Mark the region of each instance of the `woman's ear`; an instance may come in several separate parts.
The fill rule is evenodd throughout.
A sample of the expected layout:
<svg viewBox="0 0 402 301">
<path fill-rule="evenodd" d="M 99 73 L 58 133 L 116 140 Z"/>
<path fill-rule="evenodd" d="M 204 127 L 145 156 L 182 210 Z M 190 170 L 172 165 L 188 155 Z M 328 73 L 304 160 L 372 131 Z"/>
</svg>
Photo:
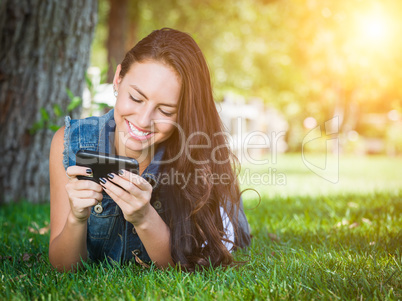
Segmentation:
<svg viewBox="0 0 402 301">
<path fill-rule="evenodd" d="M 120 75 L 121 68 L 121 64 L 119 64 L 116 69 L 116 70 L 113 81 L 113 85 L 115 90 L 118 90 L 119 85 L 121 80 Z"/>
</svg>

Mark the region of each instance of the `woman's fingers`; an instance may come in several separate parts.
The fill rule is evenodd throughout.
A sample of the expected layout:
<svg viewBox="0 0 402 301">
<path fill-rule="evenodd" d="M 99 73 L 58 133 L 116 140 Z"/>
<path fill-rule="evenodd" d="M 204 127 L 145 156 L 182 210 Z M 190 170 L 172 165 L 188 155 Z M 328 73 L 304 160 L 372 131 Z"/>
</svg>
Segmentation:
<svg viewBox="0 0 402 301">
<path fill-rule="evenodd" d="M 92 171 L 90 168 L 81 166 L 73 165 L 75 166 L 69 166 L 66 171 L 66 174 L 69 179 L 75 178 L 79 175 L 84 176 L 88 176 L 92 175 Z"/>
<path fill-rule="evenodd" d="M 130 193 L 123 187 L 124 189 L 115 185 L 115 184 L 110 181 L 112 181 L 109 177 L 109 179 L 102 178 L 101 183 L 102 183 L 103 188 L 110 197 L 112 197 L 112 199 L 115 199 L 115 197 L 122 200 L 127 199 L 130 197 Z M 118 177 L 116 176 L 115 176 L 116 178 Z M 104 182 L 102 182 L 103 179 Z"/>
<path fill-rule="evenodd" d="M 69 198 L 70 202 L 71 211 L 73 215 L 77 221 L 84 221 L 88 219 L 90 215 L 90 207 L 91 207 L 95 206 L 98 202 L 98 200 L 90 198 L 89 199 L 83 198 L 78 198 L 72 197 L 74 198 Z"/>
<path fill-rule="evenodd" d="M 101 192 L 97 192 L 93 190 L 85 190 L 67 189 L 69 195 L 70 207 L 73 215 L 79 220 L 84 220 L 88 218 L 90 214 L 90 207 L 94 206 L 103 200 L 103 196 Z M 76 183 L 76 182 L 68 184 L 72 185 Z M 90 182 L 92 181 L 87 181 Z"/>
<path fill-rule="evenodd" d="M 105 190 L 109 195 L 113 199 L 118 199 L 128 203 L 132 202 L 133 195 L 137 200 L 137 202 L 140 201 L 139 204 L 142 204 L 150 200 L 152 191 L 151 185 L 142 178 L 136 175 L 137 177 L 132 179 L 133 181 L 132 183 L 127 179 L 129 175 L 124 178 L 112 173 L 108 174 L 108 178 L 101 178 L 101 184 Z M 112 193 L 113 195 L 109 194 Z"/>
<path fill-rule="evenodd" d="M 76 209 L 77 210 L 82 209 L 86 209 L 89 207 L 96 206 L 94 205 L 98 204 L 99 200 L 92 198 L 73 198 L 72 201 L 73 202 Z"/>
<path fill-rule="evenodd" d="M 89 180 L 77 180 L 75 181 L 69 181 L 66 185 L 66 189 L 68 194 L 70 198 L 74 197 L 81 198 L 93 198 L 99 201 L 103 200 L 102 190 L 103 192 L 102 186 L 97 183 L 94 182 Z"/>
<path fill-rule="evenodd" d="M 115 174 L 111 173 L 112 174 L 108 174 L 108 178 L 106 179 L 113 183 L 118 185 L 126 191 L 131 194 L 137 196 L 143 192 L 141 189 L 134 184 L 125 179 L 120 177 Z M 117 190 L 114 194 L 118 194 Z M 123 197 L 123 192 L 122 195 Z"/>
<path fill-rule="evenodd" d="M 103 189 L 119 206 L 120 208 L 123 204 L 122 197 L 125 195 L 123 194 L 128 194 L 127 192 L 120 188 L 114 185 L 107 181 L 105 184 L 103 184 L 102 183 Z"/>
<path fill-rule="evenodd" d="M 107 180 L 111 182 L 110 184 L 106 183 L 101 185 L 112 191 L 116 195 L 120 198 L 127 201 L 130 199 L 129 196 L 132 195 L 138 199 L 146 200 L 150 199 L 152 191 L 152 187 L 146 180 L 139 176 L 128 172 L 125 175 L 119 172 L 119 176 L 113 173 L 109 174 Z M 111 183 L 119 185 L 112 185 Z"/>
<path fill-rule="evenodd" d="M 136 189 L 137 194 L 133 194 L 118 186 L 114 183 L 111 183 L 115 179 L 110 180 L 102 178 L 103 182 L 101 181 L 104 190 L 116 203 L 122 211 L 125 219 L 130 222 L 134 225 L 136 225 L 143 221 L 149 211 L 150 203 L 150 193 L 145 191 L 141 190 L 133 184 L 129 183 L 133 189 Z M 123 180 L 127 182 L 129 181 L 120 178 L 120 184 Z M 119 178 L 116 174 L 113 178 Z"/>
<path fill-rule="evenodd" d="M 135 174 L 123 169 L 120 169 L 118 175 L 119 173 L 120 178 L 124 179 L 130 183 L 134 184 L 136 186 L 140 189 L 144 191 L 147 191 L 152 190 L 152 186 L 149 182 L 139 175 Z"/>
<path fill-rule="evenodd" d="M 89 167 L 75 166 L 71 166 L 66 169 L 66 174 L 69 180 L 65 187 L 67 191 L 70 203 L 70 207 L 73 215 L 76 219 L 81 221 L 89 218 L 90 212 L 90 207 L 95 205 L 103 199 L 103 190 L 102 186 L 95 182 L 90 180 L 79 180 L 76 176 L 92 176 L 92 171 Z"/>
<path fill-rule="evenodd" d="M 105 192 L 113 199 L 123 212 L 124 218 L 135 226 L 144 222 L 149 214 L 152 210 L 152 207 L 150 203 L 152 192 L 152 185 L 147 180 L 136 174 L 124 170 L 120 170 L 118 175 L 113 173 L 107 175 L 107 178 L 101 178 L 100 182 Z"/>
<path fill-rule="evenodd" d="M 95 182 L 90 180 L 80 180 L 74 183 L 74 188 L 77 190 L 93 190 L 97 192 L 102 192 L 102 186 Z"/>
<path fill-rule="evenodd" d="M 90 199 L 94 199 L 98 201 L 101 201 L 103 198 L 103 196 L 101 192 L 97 192 L 93 190 L 75 190 L 73 191 L 72 191 L 70 196 L 73 198 Z"/>
</svg>

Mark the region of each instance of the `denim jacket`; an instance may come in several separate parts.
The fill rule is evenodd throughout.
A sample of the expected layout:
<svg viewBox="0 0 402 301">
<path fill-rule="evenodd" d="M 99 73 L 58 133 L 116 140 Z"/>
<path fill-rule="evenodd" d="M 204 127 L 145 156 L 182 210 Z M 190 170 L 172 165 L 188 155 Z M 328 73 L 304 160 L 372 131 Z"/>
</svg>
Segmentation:
<svg viewBox="0 0 402 301">
<path fill-rule="evenodd" d="M 91 213 L 87 223 L 87 247 L 89 258 L 94 261 L 100 261 L 106 258 L 110 261 L 125 262 L 133 258 L 135 253 L 142 261 L 147 262 L 151 261 L 143 245 L 132 224 L 126 221 L 120 208 L 109 195 L 103 192 L 103 198 L 102 202 L 103 212 L 97 213 L 91 207 Z M 80 150 L 90 150 L 105 153 L 114 154 L 114 138 L 116 125 L 114 119 L 114 110 L 112 109 L 105 115 L 98 117 L 90 117 L 83 119 L 72 120 L 68 115 L 65 119 L 65 128 L 63 162 L 65 169 L 69 166 L 75 165 L 75 154 Z M 163 143 L 159 144 L 152 160 L 141 176 L 148 180 L 153 179 L 153 189 L 150 203 L 155 209 L 164 221 L 168 224 L 164 212 L 164 205 L 170 198 L 175 197 L 169 187 L 158 183 L 158 174 L 161 172 L 159 163 L 162 159 L 164 153 L 165 147 Z M 239 224 L 244 230 L 236 243 L 241 246 L 248 246 L 250 241 L 248 224 L 241 205 L 239 217 Z"/>
</svg>

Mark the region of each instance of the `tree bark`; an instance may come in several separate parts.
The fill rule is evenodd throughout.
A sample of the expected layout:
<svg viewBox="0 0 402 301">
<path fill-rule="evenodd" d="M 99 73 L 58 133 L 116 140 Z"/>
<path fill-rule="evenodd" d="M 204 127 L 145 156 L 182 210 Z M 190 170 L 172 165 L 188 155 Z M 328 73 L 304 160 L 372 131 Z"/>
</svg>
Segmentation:
<svg viewBox="0 0 402 301">
<path fill-rule="evenodd" d="M 114 73 L 117 65 L 123 60 L 125 52 L 125 45 L 127 25 L 128 9 L 128 0 L 109 0 L 110 5 L 110 9 L 108 19 L 108 26 L 107 51 L 108 69 L 107 80 L 110 84 L 113 81 Z"/>
<path fill-rule="evenodd" d="M 140 8 L 140 0 L 109 0 L 110 8 L 108 19 L 108 24 L 107 51 L 108 69 L 107 82 L 112 83 L 115 71 L 117 66 L 124 58 L 125 53 L 133 47 L 138 41 L 139 14 Z"/>
<path fill-rule="evenodd" d="M 54 114 L 54 105 L 58 103 L 65 113 L 70 100 L 66 92 L 67 87 L 74 95 L 81 96 L 85 81 L 85 72 L 89 63 L 90 49 L 97 16 L 97 0 L 72 0 L 68 1 L 46 0 L 17 1 L 3 0 L 0 3 L 0 199 L 0 203 L 26 199 L 32 202 L 42 202 L 49 199 L 49 164 L 48 159 L 51 141 L 54 133 L 47 125 L 33 133 L 29 131 L 35 123 L 43 118 L 39 109 L 46 110 L 49 114 L 49 118 L 59 126 L 63 125 L 63 119 Z M 80 108 L 71 112 L 72 119 L 80 116 Z"/>
<path fill-rule="evenodd" d="M 138 41 L 138 33 L 139 21 L 138 21 L 140 16 L 139 12 L 140 10 L 139 3 L 140 5 L 139 0 L 131 0 L 128 5 L 128 17 L 127 32 L 125 44 L 125 52 L 126 52 L 135 46 L 135 45 Z"/>
</svg>

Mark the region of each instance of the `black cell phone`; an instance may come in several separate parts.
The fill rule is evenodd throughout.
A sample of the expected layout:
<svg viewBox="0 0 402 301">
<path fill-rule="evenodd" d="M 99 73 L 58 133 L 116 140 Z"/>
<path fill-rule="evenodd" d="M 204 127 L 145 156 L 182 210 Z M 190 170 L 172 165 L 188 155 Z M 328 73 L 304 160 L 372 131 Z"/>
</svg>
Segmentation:
<svg viewBox="0 0 402 301">
<path fill-rule="evenodd" d="M 127 157 L 119 156 L 113 156 L 113 155 L 86 150 L 79 150 L 76 154 L 76 165 L 91 168 L 93 173 L 93 177 L 81 176 L 77 176 L 78 179 L 91 180 L 99 184 L 99 178 L 103 177 L 103 178 L 107 177 L 107 173 L 113 173 L 117 174 L 120 169 L 124 169 L 133 173 L 139 174 L 139 167 L 138 163 L 135 159 Z"/>
</svg>

